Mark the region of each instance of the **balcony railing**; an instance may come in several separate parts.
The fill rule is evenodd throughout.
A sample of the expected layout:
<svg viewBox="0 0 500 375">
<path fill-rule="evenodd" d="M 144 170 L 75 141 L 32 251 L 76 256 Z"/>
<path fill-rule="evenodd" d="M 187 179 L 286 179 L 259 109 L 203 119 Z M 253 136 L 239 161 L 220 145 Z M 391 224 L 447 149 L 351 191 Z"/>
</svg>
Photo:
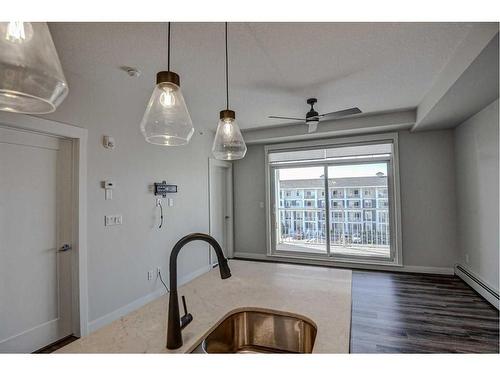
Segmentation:
<svg viewBox="0 0 500 375">
<path fill-rule="evenodd" d="M 344 220 L 337 218 L 330 218 L 330 244 L 332 248 L 337 247 L 368 249 L 373 248 L 386 249 L 388 255 L 390 243 L 390 230 L 388 224 L 379 222 L 378 224 L 372 220 L 363 220 L 362 217 L 355 221 L 349 219 L 349 215 L 344 215 Z M 309 244 L 326 245 L 326 235 L 327 237 L 324 216 L 324 209 L 312 208 L 279 208 L 278 213 L 279 243 L 295 244 L 302 246 Z M 379 211 L 387 213 L 387 210 L 379 210 L 373 209 L 370 211 Z M 372 217 L 378 217 L 378 212 L 377 213 Z M 311 227 L 311 222 L 315 223 Z"/>
</svg>

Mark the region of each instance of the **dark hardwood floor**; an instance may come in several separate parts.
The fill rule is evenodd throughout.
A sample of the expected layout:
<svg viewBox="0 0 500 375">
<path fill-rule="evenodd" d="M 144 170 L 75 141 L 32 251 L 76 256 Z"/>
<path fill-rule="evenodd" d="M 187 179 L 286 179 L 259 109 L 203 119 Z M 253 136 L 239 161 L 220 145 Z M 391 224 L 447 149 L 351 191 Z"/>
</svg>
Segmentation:
<svg viewBox="0 0 500 375">
<path fill-rule="evenodd" d="M 498 311 L 456 276 L 449 276 L 380 272 L 353 271 L 352 302 L 351 353 L 499 353 L 499 315 Z"/>
</svg>

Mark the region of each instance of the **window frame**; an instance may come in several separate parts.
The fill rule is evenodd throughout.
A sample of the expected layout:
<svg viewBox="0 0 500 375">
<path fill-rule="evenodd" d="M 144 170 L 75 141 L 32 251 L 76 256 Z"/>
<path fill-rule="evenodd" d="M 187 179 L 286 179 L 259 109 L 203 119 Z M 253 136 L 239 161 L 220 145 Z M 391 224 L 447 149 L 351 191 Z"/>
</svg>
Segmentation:
<svg viewBox="0 0 500 375">
<path fill-rule="evenodd" d="M 401 207 L 400 190 L 398 133 L 385 133 L 360 136 L 276 144 L 264 146 L 265 157 L 266 209 L 266 234 L 267 256 L 279 258 L 290 258 L 315 261 L 322 260 L 328 262 L 355 263 L 403 266 L 402 250 Z M 373 163 L 379 161 L 387 161 L 388 181 L 388 209 L 390 221 L 390 246 L 391 256 L 389 260 L 378 257 L 354 257 L 338 254 L 330 254 L 330 237 L 326 237 L 326 255 L 295 251 L 291 252 L 276 249 L 276 232 L 272 222 L 276 222 L 277 208 L 275 204 L 277 186 L 274 182 L 274 171 L 277 169 L 313 166 L 323 166 L 325 170 L 325 218 L 327 228 L 330 228 L 330 214 L 335 211 L 330 206 L 331 197 L 328 188 L 328 166 L 343 164 Z M 392 143 L 392 152 L 391 156 L 359 158 L 353 160 L 313 160 L 306 162 L 289 162 L 282 164 L 269 164 L 269 153 L 284 151 L 294 151 L 304 149 L 327 148 L 350 146 L 359 146 L 380 143 Z"/>
</svg>

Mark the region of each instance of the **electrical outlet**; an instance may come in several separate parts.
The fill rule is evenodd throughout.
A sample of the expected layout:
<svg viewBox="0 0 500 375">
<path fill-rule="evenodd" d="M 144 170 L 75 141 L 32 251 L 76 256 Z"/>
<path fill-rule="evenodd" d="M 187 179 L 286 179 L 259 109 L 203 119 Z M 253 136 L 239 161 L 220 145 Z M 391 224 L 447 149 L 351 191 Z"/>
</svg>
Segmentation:
<svg viewBox="0 0 500 375">
<path fill-rule="evenodd" d="M 157 267 L 157 279 L 159 277 L 161 272 L 161 268 L 159 267 Z"/>
<path fill-rule="evenodd" d="M 465 254 L 465 261 L 468 265 L 469 263 L 469 254 Z"/>
<path fill-rule="evenodd" d="M 148 271 L 147 278 L 148 276 L 148 281 L 151 281 L 153 277 L 153 270 L 149 270 L 151 271 Z"/>
</svg>

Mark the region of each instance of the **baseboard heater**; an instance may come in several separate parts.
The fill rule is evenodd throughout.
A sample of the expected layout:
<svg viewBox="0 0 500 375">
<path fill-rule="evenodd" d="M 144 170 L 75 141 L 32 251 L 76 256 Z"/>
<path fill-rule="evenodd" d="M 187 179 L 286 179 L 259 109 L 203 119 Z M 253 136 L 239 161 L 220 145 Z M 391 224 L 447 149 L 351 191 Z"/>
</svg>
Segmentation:
<svg viewBox="0 0 500 375">
<path fill-rule="evenodd" d="M 475 290 L 489 302 L 499 310 L 499 293 L 493 289 L 472 273 L 468 270 L 459 264 L 455 266 L 456 271 L 455 273 L 470 286 Z"/>
</svg>

